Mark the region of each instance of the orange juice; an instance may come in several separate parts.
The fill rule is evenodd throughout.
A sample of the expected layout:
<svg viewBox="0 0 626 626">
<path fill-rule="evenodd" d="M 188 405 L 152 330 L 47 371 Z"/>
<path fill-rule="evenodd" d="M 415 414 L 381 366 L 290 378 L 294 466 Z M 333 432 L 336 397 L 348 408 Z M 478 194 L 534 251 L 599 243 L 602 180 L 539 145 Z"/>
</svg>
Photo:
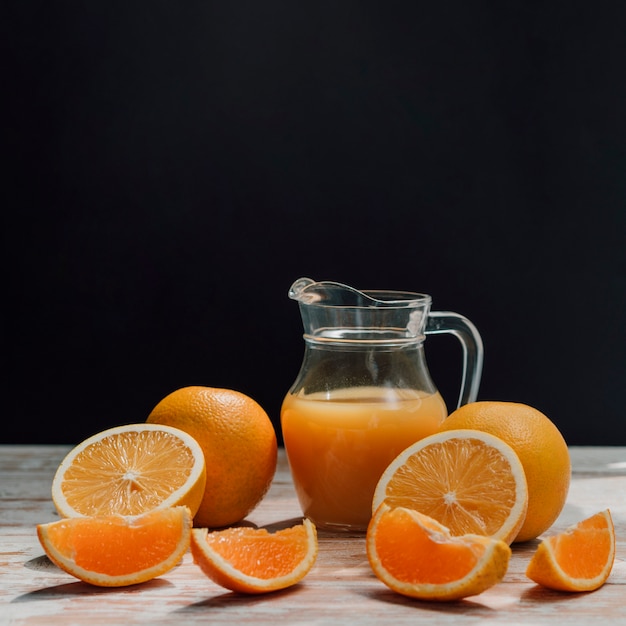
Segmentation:
<svg viewBox="0 0 626 626">
<path fill-rule="evenodd" d="M 448 414 L 440 393 L 428 394 L 414 390 L 377 387 L 357 387 L 301 396 L 287 395 L 282 405 L 281 418 L 283 438 L 297 494 L 304 513 L 321 529 L 365 531 L 371 517 L 373 493 L 380 476 L 392 460 L 407 447 L 416 441 L 435 432 Z"/>
</svg>

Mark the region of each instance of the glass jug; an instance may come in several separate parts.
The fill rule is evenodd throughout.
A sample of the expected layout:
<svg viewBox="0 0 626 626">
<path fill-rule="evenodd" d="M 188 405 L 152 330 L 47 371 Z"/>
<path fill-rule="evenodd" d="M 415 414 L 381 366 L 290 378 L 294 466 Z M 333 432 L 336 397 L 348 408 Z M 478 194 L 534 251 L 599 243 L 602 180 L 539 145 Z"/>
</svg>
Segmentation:
<svg viewBox="0 0 626 626">
<path fill-rule="evenodd" d="M 456 313 L 430 310 L 431 296 L 424 294 L 400 291 L 359 291 L 341 283 L 300 278 L 290 288 L 289 297 L 298 301 L 304 329 L 305 349 L 301 369 L 283 401 L 281 412 L 281 426 L 285 448 L 299 502 L 304 514 L 323 530 L 364 532 L 371 517 L 373 492 L 379 479 L 390 462 L 403 450 L 416 441 L 435 432 L 447 415 L 447 408 L 430 376 L 424 356 L 424 335 L 449 332 L 459 339 L 463 348 L 463 364 L 459 406 L 476 400 L 482 369 L 483 349 L 479 332 L 468 319 Z"/>
</svg>

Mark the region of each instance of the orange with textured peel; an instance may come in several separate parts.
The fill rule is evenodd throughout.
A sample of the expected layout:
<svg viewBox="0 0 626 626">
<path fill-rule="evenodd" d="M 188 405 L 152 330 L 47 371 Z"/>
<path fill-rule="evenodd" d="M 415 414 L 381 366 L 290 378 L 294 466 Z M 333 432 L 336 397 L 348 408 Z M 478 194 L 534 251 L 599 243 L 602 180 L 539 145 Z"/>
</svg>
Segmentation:
<svg viewBox="0 0 626 626">
<path fill-rule="evenodd" d="M 273 424 L 262 407 L 250 397 L 235 390 L 197 386 L 189 386 L 174 391 L 160 401 L 154 408 L 147 419 L 148 423 L 169 425 L 187 432 L 198 441 L 204 453 L 207 472 L 205 492 L 194 520 L 195 527 L 221 527 L 237 523 L 247 516 L 263 498 L 270 486 L 276 469 L 277 457 L 277 441 Z"/>
<path fill-rule="evenodd" d="M 592 591 L 602 586 L 608 578 L 612 569 L 615 557 L 615 532 L 609 509 L 597 513 L 563 532 L 546 538 L 541 542 L 528 565 L 526 573 L 529 578 L 541 585 L 552 589 L 575 592 Z"/>
<path fill-rule="evenodd" d="M 216 583 L 228 589 L 242 593 L 256 594 L 274 591 L 294 585 L 304 578 L 313 566 L 317 557 L 318 549 L 316 527 L 306 518 L 301 524 L 271 533 L 262 528 L 236 527 L 211 532 L 197 528 L 192 531 L 191 548 L 195 563 L 199 565 L 203 572 Z"/>
<path fill-rule="evenodd" d="M 517 456 L 511 447 L 493 435 L 473 430 L 457 430 L 433 434 L 411 445 L 393 460 L 379 480 L 373 498 L 374 512 L 383 501 L 392 507 L 403 507 L 413 509 L 434 519 L 448 528 L 453 535 L 478 534 L 500 539 L 510 544 L 524 522 L 528 501 L 528 493 L 523 468 Z"/>
<path fill-rule="evenodd" d="M 184 431 L 165 426 L 140 423 L 115 427 L 96 434 L 74 447 L 59 465 L 52 482 L 52 498 L 59 515 L 66 517 L 116 514 L 125 515 L 137 515 L 156 508 L 166 508 L 174 506 L 187 506 L 193 515 L 197 511 L 204 493 L 206 478 L 206 467 L 203 453 L 198 443 Z"/>
<path fill-rule="evenodd" d="M 94 585 L 109 587 L 131 585 L 147 581 L 164 574 L 177 565 L 189 547 L 192 522 L 191 512 L 186 506 L 154 510 L 139 516 L 126 516 L 116 515 L 66 518 L 37 526 L 37 533 L 41 544 L 50 560 L 63 570 L 81 580 Z"/>
<path fill-rule="evenodd" d="M 431 518 L 416 511 L 402 507 L 392 508 L 383 503 L 374 514 L 368 528 L 366 542 L 368 560 L 376 576 L 391 589 L 403 595 L 426 600 L 443 601 L 454 600 L 479 594 L 502 580 L 507 570 L 511 552 L 510 547 L 503 541 L 480 535 L 452 536 L 447 528 Z"/>
<path fill-rule="evenodd" d="M 475 429 L 495 435 L 510 445 L 516 452 L 523 466 L 528 486 L 529 500 L 525 521 L 514 540 L 520 542 L 536 538 L 553 524 L 564 507 L 569 488 L 571 472 L 570 456 L 566 442 L 555 424 L 545 414 L 525 404 L 510 402 L 482 401 L 464 405 L 453 412 L 445 419 L 440 429 L 444 431 L 462 428 Z"/>
</svg>

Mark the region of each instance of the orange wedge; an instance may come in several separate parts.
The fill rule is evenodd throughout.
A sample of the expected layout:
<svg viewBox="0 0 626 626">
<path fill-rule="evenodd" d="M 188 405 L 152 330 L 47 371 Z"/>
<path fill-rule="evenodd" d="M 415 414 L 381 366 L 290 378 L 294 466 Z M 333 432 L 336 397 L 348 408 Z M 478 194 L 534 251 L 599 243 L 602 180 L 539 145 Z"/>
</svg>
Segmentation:
<svg viewBox="0 0 626 626">
<path fill-rule="evenodd" d="M 509 545 L 502 541 L 481 535 L 452 536 L 447 528 L 431 518 L 416 511 L 402 507 L 392 508 L 383 503 L 376 511 L 369 524 L 366 539 L 367 556 L 375 575 L 392 590 L 403 595 L 424 600 L 445 601 L 458 599 L 479 594 L 502 580 L 507 570 L 511 552 Z"/>
<path fill-rule="evenodd" d="M 503 540 L 508 544 L 512 543 L 524 521 L 528 504 L 528 490 L 522 464 L 513 449 L 499 438 L 484 432 L 463 429 L 437 433 L 421 440 L 410 446 L 393 460 L 379 480 L 373 498 L 373 512 L 384 502 L 393 507 L 403 507 L 416 510 L 440 522 L 454 535 L 479 534 Z"/>
<path fill-rule="evenodd" d="M 582 521 L 561 533 L 545 538 L 540 544 L 528 565 L 526 575 L 535 582 L 545 587 L 558 590 L 576 592 L 596 590 L 606 582 L 612 569 L 615 557 L 615 533 L 610 511 L 606 509 Z"/>
<path fill-rule="evenodd" d="M 318 552 L 317 533 L 313 523 L 306 519 L 301 524 L 271 533 L 262 528 L 234 527 L 209 533 L 206 528 L 192 529 L 191 548 L 195 563 L 199 565 L 203 572 L 216 583 L 230 590 L 243 593 L 256 594 L 274 591 L 294 585 L 304 578 L 314 565 Z"/>
<path fill-rule="evenodd" d="M 194 516 L 203 497 L 206 480 L 206 466 L 202 449 L 193 437 L 181 430 L 169 426 L 140 423 L 111 428 L 90 437 L 72 449 L 58 467 L 52 482 L 52 498 L 59 515 L 66 517 L 106 515 L 138 515 L 153 509 L 186 505 Z"/>
<path fill-rule="evenodd" d="M 192 523 L 191 513 L 186 506 L 152 511 L 140 516 L 123 516 L 119 515 L 67 518 L 37 526 L 38 538 L 47 555 L 59 568 L 81 580 L 94 585 L 109 587 L 129 585 L 148 581 L 169 571 L 180 561 L 189 546 Z"/>
</svg>

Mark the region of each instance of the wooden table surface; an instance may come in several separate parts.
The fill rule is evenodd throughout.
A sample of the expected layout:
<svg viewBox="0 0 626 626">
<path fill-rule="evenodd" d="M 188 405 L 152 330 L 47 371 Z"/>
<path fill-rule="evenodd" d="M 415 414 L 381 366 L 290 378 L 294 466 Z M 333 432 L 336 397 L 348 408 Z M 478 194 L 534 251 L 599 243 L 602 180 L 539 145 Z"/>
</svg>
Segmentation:
<svg viewBox="0 0 626 626">
<path fill-rule="evenodd" d="M 559 624 L 587 626 L 598 619 L 605 624 L 626 624 L 626 447 L 571 447 L 573 470 L 572 482 L 566 506 L 550 532 L 560 530 L 604 508 L 610 508 L 615 523 L 617 539 L 616 559 L 609 582 L 592 594 L 568 594 L 542 589 L 525 577 L 525 567 L 538 541 L 513 546 L 513 555 L 504 581 L 478 596 L 451 603 L 432 603 L 409 599 L 392 592 L 373 576 L 365 555 L 364 537 L 319 534 L 319 556 L 313 569 L 301 583 L 285 591 L 259 596 L 244 596 L 227 591 L 205 577 L 187 552 L 181 564 L 165 575 L 141 585 L 110 589 L 92 587 L 62 572 L 46 558 L 36 536 L 36 524 L 57 519 L 50 496 L 52 476 L 69 446 L 0 445 L 0 624 L 22 625 L 143 624 L 289 624 L 438 624 Z M 281 449 L 278 469 L 271 491 L 247 520 L 262 526 L 300 519 L 301 515 L 284 455 Z"/>
</svg>

